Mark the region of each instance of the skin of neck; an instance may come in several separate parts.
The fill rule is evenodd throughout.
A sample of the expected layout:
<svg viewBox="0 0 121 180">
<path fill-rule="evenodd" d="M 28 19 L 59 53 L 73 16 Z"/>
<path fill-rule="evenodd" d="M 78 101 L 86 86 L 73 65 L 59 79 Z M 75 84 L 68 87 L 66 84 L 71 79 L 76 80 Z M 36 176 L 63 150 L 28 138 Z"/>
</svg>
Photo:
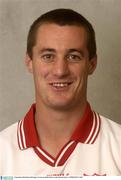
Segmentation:
<svg viewBox="0 0 121 180">
<path fill-rule="evenodd" d="M 75 129 L 78 125 L 84 113 L 87 102 L 86 100 L 81 101 L 79 106 L 70 110 L 66 111 L 58 111 L 43 105 L 39 100 L 37 97 L 36 102 L 36 108 L 35 119 L 35 123 L 39 138 L 40 143 L 43 148 L 49 152 L 50 152 L 51 155 L 56 156 L 60 150 L 69 140 Z"/>
</svg>

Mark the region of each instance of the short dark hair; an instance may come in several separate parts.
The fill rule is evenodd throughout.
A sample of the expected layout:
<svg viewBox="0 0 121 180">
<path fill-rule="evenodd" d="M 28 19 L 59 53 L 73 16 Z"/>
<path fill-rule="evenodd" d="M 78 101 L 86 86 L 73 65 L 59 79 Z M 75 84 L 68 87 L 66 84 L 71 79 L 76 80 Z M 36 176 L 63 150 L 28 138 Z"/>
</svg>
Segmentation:
<svg viewBox="0 0 121 180">
<path fill-rule="evenodd" d="M 79 26 L 84 27 L 87 33 L 87 47 L 89 54 L 89 59 L 92 59 L 96 54 L 96 47 L 95 32 L 90 22 L 84 17 L 80 14 L 74 11 L 75 10 L 67 9 L 54 9 L 56 10 L 52 10 L 42 15 L 34 21 L 30 28 L 28 35 L 27 42 L 27 51 L 28 55 L 32 58 L 32 51 L 33 47 L 36 43 L 36 36 L 38 28 L 43 24 L 48 23 L 54 23 L 61 26 L 68 25 L 75 25 Z"/>
</svg>

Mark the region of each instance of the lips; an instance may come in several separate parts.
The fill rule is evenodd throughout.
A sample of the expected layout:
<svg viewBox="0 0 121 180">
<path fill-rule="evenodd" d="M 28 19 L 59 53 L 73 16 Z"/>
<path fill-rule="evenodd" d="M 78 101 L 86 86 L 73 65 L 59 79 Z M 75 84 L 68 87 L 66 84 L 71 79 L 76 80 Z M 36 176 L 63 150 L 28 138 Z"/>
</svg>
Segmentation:
<svg viewBox="0 0 121 180">
<path fill-rule="evenodd" d="M 53 86 L 51 87 L 59 88 L 63 88 L 67 87 L 73 83 L 71 82 L 55 82 L 53 83 L 49 83 L 49 85 Z"/>
</svg>

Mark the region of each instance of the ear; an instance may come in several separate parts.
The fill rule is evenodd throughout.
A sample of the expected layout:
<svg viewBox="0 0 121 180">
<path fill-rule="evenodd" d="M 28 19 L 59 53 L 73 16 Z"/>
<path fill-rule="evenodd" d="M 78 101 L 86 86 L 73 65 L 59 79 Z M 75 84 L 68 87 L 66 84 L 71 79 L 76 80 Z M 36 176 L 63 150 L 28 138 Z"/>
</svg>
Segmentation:
<svg viewBox="0 0 121 180">
<path fill-rule="evenodd" d="M 26 66 L 29 72 L 32 73 L 33 73 L 33 65 L 32 60 L 28 54 L 26 54 L 25 61 Z"/>
<path fill-rule="evenodd" d="M 94 70 L 95 71 L 97 64 L 97 55 L 96 55 L 91 59 L 89 60 L 89 64 L 88 73 L 89 75 L 93 74 Z"/>
</svg>

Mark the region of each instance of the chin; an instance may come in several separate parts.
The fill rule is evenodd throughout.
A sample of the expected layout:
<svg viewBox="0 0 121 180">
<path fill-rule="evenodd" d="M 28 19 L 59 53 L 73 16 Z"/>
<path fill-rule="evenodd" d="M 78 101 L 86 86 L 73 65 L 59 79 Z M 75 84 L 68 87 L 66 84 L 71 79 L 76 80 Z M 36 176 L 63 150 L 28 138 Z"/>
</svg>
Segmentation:
<svg viewBox="0 0 121 180">
<path fill-rule="evenodd" d="M 50 107 L 50 108 L 61 111 L 69 110 L 73 105 L 72 102 L 68 101 L 69 102 L 57 102 L 59 103 L 55 102 L 55 104 L 52 100 L 50 104 L 47 105 Z M 52 104 L 52 102 L 53 102 L 53 103 Z"/>
<path fill-rule="evenodd" d="M 51 109 L 58 111 L 66 111 L 70 109 L 68 106 L 63 106 L 65 105 L 61 106 L 63 105 L 59 106 L 60 105 L 56 106 L 51 106 Z"/>
</svg>

